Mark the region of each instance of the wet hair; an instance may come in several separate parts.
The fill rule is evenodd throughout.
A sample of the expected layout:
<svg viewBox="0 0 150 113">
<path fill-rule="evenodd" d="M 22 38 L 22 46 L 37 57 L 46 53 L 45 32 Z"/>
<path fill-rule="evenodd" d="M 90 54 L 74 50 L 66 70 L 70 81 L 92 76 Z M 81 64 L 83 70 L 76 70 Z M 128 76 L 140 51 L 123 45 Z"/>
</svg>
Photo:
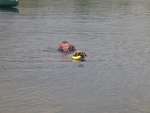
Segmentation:
<svg viewBox="0 0 150 113">
<path fill-rule="evenodd" d="M 67 41 L 62 41 L 62 43 L 70 43 Z"/>
</svg>

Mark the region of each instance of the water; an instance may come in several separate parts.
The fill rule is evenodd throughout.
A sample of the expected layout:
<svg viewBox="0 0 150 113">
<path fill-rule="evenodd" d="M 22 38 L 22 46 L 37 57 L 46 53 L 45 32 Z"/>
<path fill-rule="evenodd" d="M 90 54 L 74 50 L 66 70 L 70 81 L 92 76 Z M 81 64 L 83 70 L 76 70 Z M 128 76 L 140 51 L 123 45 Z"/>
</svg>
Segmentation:
<svg viewBox="0 0 150 113">
<path fill-rule="evenodd" d="M 30 0 L 21 0 L 19 7 L 10 9 L 0 9 L 0 113 L 150 113 L 150 60 L 150 51 L 150 1 L 146 0 Z M 77 49 L 84 50 L 88 55 L 86 62 L 73 62 L 70 60 L 70 56 L 64 56 L 57 52 L 57 44 L 63 40 L 67 40 L 73 43 Z"/>
</svg>

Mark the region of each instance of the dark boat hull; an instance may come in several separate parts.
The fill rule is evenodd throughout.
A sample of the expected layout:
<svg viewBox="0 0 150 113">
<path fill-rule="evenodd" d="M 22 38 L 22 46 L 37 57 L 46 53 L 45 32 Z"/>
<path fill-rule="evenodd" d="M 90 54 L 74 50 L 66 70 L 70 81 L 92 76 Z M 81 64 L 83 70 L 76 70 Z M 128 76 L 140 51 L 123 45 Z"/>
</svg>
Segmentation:
<svg viewBox="0 0 150 113">
<path fill-rule="evenodd" d="M 18 5 L 18 0 L 0 0 L 0 7 L 14 7 Z"/>
</svg>

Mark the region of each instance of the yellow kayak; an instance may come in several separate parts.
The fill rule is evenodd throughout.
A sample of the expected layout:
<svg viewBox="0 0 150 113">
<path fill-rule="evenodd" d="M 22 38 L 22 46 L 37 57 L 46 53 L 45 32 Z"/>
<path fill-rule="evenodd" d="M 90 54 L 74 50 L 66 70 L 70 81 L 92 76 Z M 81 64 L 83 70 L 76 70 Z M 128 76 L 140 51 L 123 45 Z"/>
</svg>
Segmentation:
<svg viewBox="0 0 150 113">
<path fill-rule="evenodd" d="M 72 59 L 75 60 L 82 60 L 84 59 L 80 56 L 72 56 Z"/>
</svg>

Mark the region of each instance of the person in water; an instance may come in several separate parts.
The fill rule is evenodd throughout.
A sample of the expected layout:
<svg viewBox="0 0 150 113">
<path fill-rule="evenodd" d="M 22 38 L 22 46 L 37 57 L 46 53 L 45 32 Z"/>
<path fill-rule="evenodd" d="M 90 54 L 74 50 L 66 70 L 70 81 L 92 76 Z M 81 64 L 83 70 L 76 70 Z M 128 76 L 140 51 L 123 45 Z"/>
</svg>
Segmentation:
<svg viewBox="0 0 150 113">
<path fill-rule="evenodd" d="M 75 51 L 76 50 L 75 46 L 70 43 L 67 41 L 63 41 L 59 44 L 58 51 L 66 53 L 70 53 Z"/>
</svg>

